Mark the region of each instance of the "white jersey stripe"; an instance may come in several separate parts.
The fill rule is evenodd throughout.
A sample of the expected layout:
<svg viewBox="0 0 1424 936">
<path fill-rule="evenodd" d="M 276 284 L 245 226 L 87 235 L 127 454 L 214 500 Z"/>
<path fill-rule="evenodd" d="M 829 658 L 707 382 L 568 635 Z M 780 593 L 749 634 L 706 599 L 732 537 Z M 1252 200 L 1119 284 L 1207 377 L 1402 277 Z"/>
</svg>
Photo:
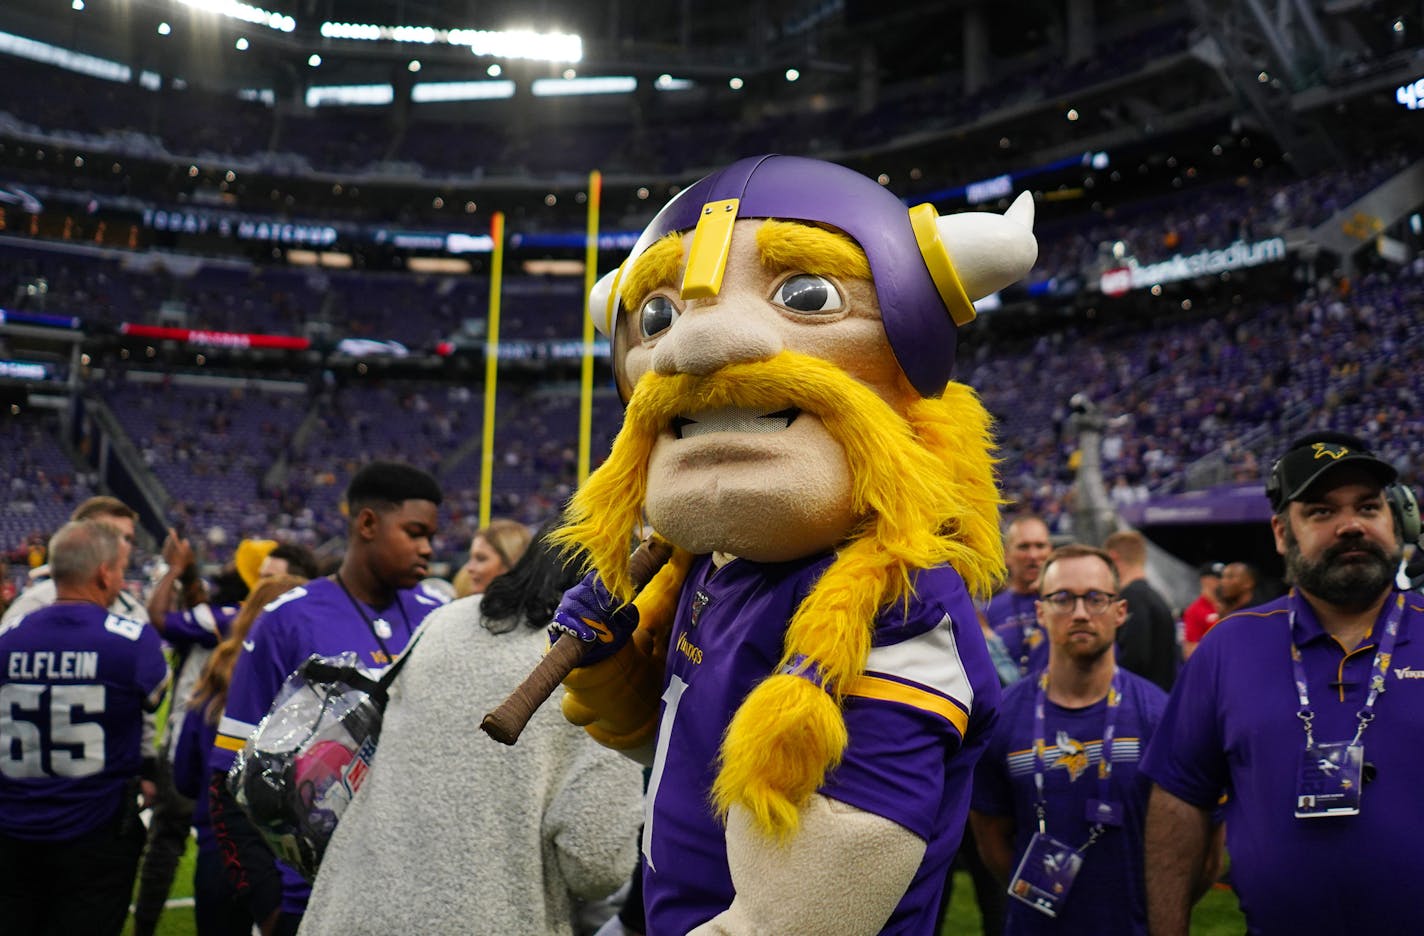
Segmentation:
<svg viewBox="0 0 1424 936">
<path fill-rule="evenodd" d="M 957 648 L 950 616 L 946 615 L 933 630 L 892 645 L 873 647 L 867 658 L 866 675 L 881 675 L 911 682 L 950 698 L 968 713 L 973 711 L 973 689 Z"/>
<path fill-rule="evenodd" d="M 256 726 L 225 715 L 221 718 L 218 728 L 219 733 L 242 739 L 248 738 L 256 728 Z"/>
</svg>

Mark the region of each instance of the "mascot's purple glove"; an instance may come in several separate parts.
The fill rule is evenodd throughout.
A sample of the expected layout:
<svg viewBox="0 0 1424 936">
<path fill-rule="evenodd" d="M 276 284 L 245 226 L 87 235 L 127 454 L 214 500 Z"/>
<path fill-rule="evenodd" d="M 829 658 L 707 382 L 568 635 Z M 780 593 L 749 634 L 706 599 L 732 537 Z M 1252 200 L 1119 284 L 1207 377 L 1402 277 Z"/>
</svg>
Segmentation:
<svg viewBox="0 0 1424 936">
<path fill-rule="evenodd" d="M 549 628 L 550 642 L 567 633 L 589 645 L 579 666 L 590 666 L 611 657 L 627 644 L 638 624 L 638 611 L 631 605 L 619 606 L 618 602 L 607 590 L 595 572 L 591 572 L 578 584 L 564 593 Z"/>
</svg>

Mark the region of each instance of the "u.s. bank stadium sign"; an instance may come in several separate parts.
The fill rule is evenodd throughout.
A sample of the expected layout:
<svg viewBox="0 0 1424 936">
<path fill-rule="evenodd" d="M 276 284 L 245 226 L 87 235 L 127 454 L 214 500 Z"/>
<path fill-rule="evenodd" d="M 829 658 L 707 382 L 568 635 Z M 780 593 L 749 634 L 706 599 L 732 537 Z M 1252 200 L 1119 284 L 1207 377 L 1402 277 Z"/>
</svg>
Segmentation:
<svg viewBox="0 0 1424 936">
<path fill-rule="evenodd" d="M 1142 265 L 1132 258 L 1128 258 L 1125 266 L 1107 270 L 1100 277 L 1099 287 L 1103 294 L 1112 296 L 1121 295 L 1133 290 L 1210 275 L 1232 270 L 1249 268 L 1284 260 L 1287 254 L 1285 239 L 1276 237 L 1252 243 L 1238 240 L 1226 248 L 1203 250 L 1194 254 L 1178 255 L 1157 263 Z"/>
</svg>

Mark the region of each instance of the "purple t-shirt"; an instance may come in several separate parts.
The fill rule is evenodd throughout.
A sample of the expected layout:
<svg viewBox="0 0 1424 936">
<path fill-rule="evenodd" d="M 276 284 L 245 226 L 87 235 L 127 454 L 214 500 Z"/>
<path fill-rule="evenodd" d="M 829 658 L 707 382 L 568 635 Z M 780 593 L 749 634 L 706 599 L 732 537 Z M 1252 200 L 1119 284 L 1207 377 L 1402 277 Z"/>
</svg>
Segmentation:
<svg viewBox="0 0 1424 936">
<path fill-rule="evenodd" d="M 244 744 L 269 709 L 287 678 L 312 654 L 335 657 L 348 650 L 357 654 L 359 663 L 375 675 L 383 671 L 405 647 L 418 626 L 430 612 L 444 604 L 444 599 L 419 588 L 398 591 L 390 606 L 376 610 L 358 601 L 359 612 L 346 592 L 332 579 L 320 578 L 292 589 L 270 602 L 255 621 L 233 670 L 226 707 L 207 763 L 212 770 L 227 772 Z M 311 887 L 297 872 L 278 861 L 284 875 L 283 912 L 302 913 Z"/>
<path fill-rule="evenodd" d="M 118 616 L 92 603 L 59 602 L 29 614 L 0 631 L 0 832 L 15 838 L 37 841 L 68 841 L 94 831 L 116 818 L 123 804 L 123 790 L 142 769 L 141 739 L 144 714 L 157 708 L 167 683 L 168 669 L 157 633 L 144 624 Z"/>
<path fill-rule="evenodd" d="M 1048 642 L 1045 630 L 1038 624 L 1036 612 L 1037 594 L 1032 592 L 1021 594 L 1007 589 L 994 596 L 985 608 L 985 617 L 991 628 L 1001 637 L 1010 656 L 1018 663 L 1021 677 L 1039 671 L 1046 665 L 1048 656 Z"/>
<path fill-rule="evenodd" d="M 1020 934 L 1078 934 L 1098 936 L 1147 933 L 1143 862 L 1143 830 L 1150 782 L 1138 772 L 1139 758 L 1161 717 L 1168 696 L 1153 683 L 1122 670 L 1122 699 L 1116 714 L 1109 798 L 1123 806 L 1123 826 L 1109 827 L 1085 854 L 1085 862 L 1057 919 L 1052 919 L 1014 899 L 1007 900 L 1005 936 Z M 1092 824 L 1086 820 L 1087 802 L 1102 797 L 1098 775 L 1107 707 L 1106 699 L 1085 708 L 1068 709 L 1046 701 L 1044 771 L 1047 834 L 1079 848 L 1088 838 Z M 979 813 L 1013 818 L 1015 868 L 1037 827 L 1034 775 L 1034 710 L 1038 681 L 1025 679 L 1006 690 L 994 735 L 976 771 L 972 807 Z"/>
<path fill-rule="evenodd" d="M 1307 601 L 1290 596 L 1228 616 L 1208 632 L 1182 671 L 1157 732 L 1145 755 L 1141 770 L 1168 792 L 1203 809 L 1213 809 L 1224 791 L 1229 797 L 1223 809 L 1234 884 L 1251 933 L 1349 932 L 1363 926 L 1375 933 L 1419 932 L 1419 841 L 1424 832 L 1424 800 L 1419 787 L 1424 765 L 1424 598 L 1410 592 L 1384 687 L 1363 740 L 1365 762 L 1374 765 L 1374 779 L 1365 781 L 1359 815 L 1306 819 L 1294 818 L 1297 774 L 1305 744 L 1290 656 L 1292 642 L 1299 649 L 1314 712 L 1313 731 L 1318 743 L 1350 741 L 1368 689 L 1377 641 L 1397 592 L 1392 592 L 1370 636 L 1349 654 L 1321 628 Z"/>
<path fill-rule="evenodd" d="M 973 768 L 986 742 L 998 704 L 999 684 L 964 584 L 954 569 L 943 567 L 919 573 L 907 614 L 898 603 L 879 617 L 866 672 L 844 703 L 849 742 L 842 764 L 828 777 L 819 793 L 897 822 L 927 842 L 927 854 L 883 933 L 922 933 L 932 931 L 949 863 L 958 847 L 967 811 Z M 721 739 L 734 712 L 751 689 L 774 671 L 782 652 L 785 629 L 795 610 L 834 557 L 824 555 L 797 562 L 766 565 L 739 559 L 714 572 L 707 556 L 695 560 L 683 589 L 671 637 L 655 763 L 647 798 L 644 889 L 649 933 L 684 933 L 728 908 L 734 896 L 723 829 L 708 806 Z"/>
</svg>

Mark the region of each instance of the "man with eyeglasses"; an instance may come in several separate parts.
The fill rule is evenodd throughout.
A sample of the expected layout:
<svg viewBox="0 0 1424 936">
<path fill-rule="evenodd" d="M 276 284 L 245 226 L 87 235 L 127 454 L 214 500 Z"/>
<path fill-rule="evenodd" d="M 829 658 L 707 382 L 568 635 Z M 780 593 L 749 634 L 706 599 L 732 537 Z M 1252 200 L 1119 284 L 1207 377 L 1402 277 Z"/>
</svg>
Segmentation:
<svg viewBox="0 0 1424 936">
<path fill-rule="evenodd" d="M 1048 665 L 1034 678 L 1021 680 L 1005 692 L 996 733 L 976 770 L 971 822 L 984 862 L 1007 885 L 1010 897 L 1004 932 L 1008 936 L 1033 933 L 1144 934 L 1148 931 L 1141 842 L 1149 785 L 1137 772 L 1138 757 L 1160 718 L 1168 696 L 1156 685 L 1117 666 L 1115 636 L 1128 616 L 1116 568 L 1106 551 L 1074 543 L 1051 552 L 1042 568 L 1035 614 L 1048 635 Z"/>
<path fill-rule="evenodd" d="M 1154 936 L 1186 936 L 1192 899 L 1201 884 L 1195 860 L 1207 846 L 1211 813 L 1221 796 L 1233 879 L 1250 933 L 1418 933 L 1423 925 L 1419 905 L 1419 845 L 1424 839 L 1424 743 L 1424 599 L 1395 585 L 1404 540 L 1418 538 L 1418 509 L 1393 466 L 1372 454 L 1360 440 L 1341 433 L 1315 433 L 1295 440 L 1272 469 L 1265 489 L 1274 511 L 1271 527 L 1293 589 L 1280 599 L 1226 616 L 1206 636 L 1182 673 L 1142 767 L 1154 782 L 1147 829 L 1149 909 Z"/>
</svg>

